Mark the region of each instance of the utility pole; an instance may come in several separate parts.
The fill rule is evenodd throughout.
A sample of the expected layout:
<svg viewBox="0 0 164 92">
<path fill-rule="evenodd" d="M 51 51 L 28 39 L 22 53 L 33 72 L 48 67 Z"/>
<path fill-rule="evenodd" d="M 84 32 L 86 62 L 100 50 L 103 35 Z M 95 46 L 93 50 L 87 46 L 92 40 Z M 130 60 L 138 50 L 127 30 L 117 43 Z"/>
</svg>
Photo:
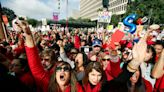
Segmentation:
<svg viewBox="0 0 164 92">
<path fill-rule="evenodd" d="M 5 39 L 4 30 L 2 18 L 2 14 L 1 1 L 0 4 L 0 37 L 1 41 L 3 39 Z"/>
<path fill-rule="evenodd" d="M 109 0 L 102 0 L 103 9 L 104 8 L 108 9 L 107 10 L 108 12 Z"/>
<path fill-rule="evenodd" d="M 150 22 L 152 14 L 153 9 L 151 8 L 150 10 L 148 22 L 148 25 L 150 25 Z"/>
<path fill-rule="evenodd" d="M 68 31 L 68 0 L 66 0 L 66 31 Z"/>
</svg>

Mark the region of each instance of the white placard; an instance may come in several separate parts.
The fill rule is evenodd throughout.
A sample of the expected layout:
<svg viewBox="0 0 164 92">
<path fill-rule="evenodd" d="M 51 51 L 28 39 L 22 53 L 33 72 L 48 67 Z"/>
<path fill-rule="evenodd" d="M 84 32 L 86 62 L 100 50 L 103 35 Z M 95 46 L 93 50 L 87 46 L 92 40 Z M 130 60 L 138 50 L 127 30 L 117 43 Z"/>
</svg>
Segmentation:
<svg viewBox="0 0 164 92">
<path fill-rule="evenodd" d="M 101 11 L 99 12 L 98 13 L 98 22 L 109 23 L 111 22 L 112 12 L 105 11 Z"/>
</svg>

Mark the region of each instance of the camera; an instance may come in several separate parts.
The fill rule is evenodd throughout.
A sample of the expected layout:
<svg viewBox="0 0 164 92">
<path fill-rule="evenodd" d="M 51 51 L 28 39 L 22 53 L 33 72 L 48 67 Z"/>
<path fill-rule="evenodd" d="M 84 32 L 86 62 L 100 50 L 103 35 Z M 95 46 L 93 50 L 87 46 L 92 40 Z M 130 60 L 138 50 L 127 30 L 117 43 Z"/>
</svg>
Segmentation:
<svg viewBox="0 0 164 92">
<path fill-rule="evenodd" d="M 91 50 L 92 52 L 92 47 L 90 46 L 82 46 L 80 49 L 80 51 L 85 53 L 88 54 Z"/>
</svg>

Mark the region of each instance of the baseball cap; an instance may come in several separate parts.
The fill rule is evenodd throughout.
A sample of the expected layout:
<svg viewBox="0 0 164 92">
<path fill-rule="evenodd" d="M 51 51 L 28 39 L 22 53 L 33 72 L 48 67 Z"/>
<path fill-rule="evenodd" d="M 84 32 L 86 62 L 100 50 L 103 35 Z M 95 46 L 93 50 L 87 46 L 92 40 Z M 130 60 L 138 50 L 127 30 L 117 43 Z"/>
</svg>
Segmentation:
<svg viewBox="0 0 164 92">
<path fill-rule="evenodd" d="M 101 47 L 102 45 L 102 44 L 101 40 L 97 39 L 95 39 L 92 44 L 92 47 L 97 46 Z"/>
</svg>

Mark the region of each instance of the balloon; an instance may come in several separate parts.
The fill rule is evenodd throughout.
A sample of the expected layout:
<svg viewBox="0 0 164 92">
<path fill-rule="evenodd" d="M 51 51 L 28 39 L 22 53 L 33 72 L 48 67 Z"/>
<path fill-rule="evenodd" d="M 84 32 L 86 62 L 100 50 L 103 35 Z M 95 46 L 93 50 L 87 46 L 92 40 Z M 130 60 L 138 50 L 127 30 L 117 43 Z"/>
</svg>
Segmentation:
<svg viewBox="0 0 164 92">
<path fill-rule="evenodd" d="M 148 18 L 146 16 L 141 19 L 142 23 L 144 23 L 148 21 Z"/>
<path fill-rule="evenodd" d="M 134 34 L 136 30 L 136 25 L 132 23 L 135 19 L 137 16 L 136 14 L 132 14 L 128 16 L 123 20 L 124 25 L 130 28 L 128 29 L 130 30 L 124 30 L 129 32 L 131 32 L 129 33 Z"/>
<path fill-rule="evenodd" d="M 137 20 L 137 24 L 141 25 L 142 23 L 142 18 L 140 18 Z"/>
<path fill-rule="evenodd" d="M 145 17 L 137 19 L 137 24 L 141 25 L 142 24 L 148 21 L 148 19 L 145 15 Z"/>
<path fill-rule="evenodd" d="M 140 38 L 137 38 L 133 39 L 133 42 L 138 43 L 139 39 Z"/>
</svg>

